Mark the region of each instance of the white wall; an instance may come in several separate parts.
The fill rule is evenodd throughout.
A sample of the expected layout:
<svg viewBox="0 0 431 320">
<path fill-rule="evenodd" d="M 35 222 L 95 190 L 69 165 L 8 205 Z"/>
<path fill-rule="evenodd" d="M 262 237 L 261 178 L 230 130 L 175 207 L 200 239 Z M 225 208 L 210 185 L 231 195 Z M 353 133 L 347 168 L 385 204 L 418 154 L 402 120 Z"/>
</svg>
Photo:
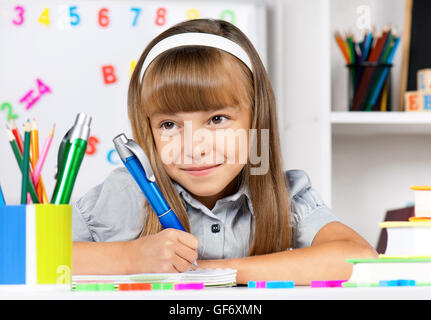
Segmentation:
<svg viewBox="0 0 431 320">
<path fill-rule="evenodd" d="M 430 161 L 431 157 L 430 138 L 425 135 L 381 135 L 377 136 L 338 136 L 334 138 L 333 167 L 333 208 L 344 222 L 354 228 L 372 244 L 377 244 L 380 231 L 378 224 L 384 220 L 385 212 L 390 209 L 402 208 L 414 202 L 414 192 L 408 188 L 413 185 L 429 185 L 431 180 L 431 168 Z"/>
<path fill-rule="evenodd" d="M 305 1 L 289 0 L 267 1 L 269 8 L 269 34 L 268 60 L 270 73 L 277 99 L 281 138 L 285 169 L 304 169 L 309 175 L 313 185 L 321 194 L 324 199 L 329 205 L 331 201 L 330 192 L 331 178 L 330 171 L 321 169 L 322 163 L 329 168 L 330 160 L 329 147 L 331 142 L 329 128 L 330 88 L 329 46 L 329 11 L 328 0 L 309 0 Z"/>
</svg>

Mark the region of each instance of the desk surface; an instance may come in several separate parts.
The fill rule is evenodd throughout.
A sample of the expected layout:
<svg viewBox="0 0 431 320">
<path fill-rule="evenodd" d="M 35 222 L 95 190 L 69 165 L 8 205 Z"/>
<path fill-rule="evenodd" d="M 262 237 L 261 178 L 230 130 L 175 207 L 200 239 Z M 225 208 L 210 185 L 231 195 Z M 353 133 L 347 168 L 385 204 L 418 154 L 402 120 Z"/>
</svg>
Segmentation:
<svg viewBox="0 0 431 320">
<path fill-rule="evenodd" d="M 373 287 L 351 288 L 313 288 L 305 286 L 300 286 L 290 289 L 249 289 L 245 287 L 221 288 L 208 288 L 203 290 L 173 291 L 132 291 L 78 292 L 59 290 L 54 289 L 34 290 L 9 286 L 0 286 L 0 300 L 14 299 L 61 300 L 121 300 L 125 299 L 130 300 L 360 300 L 364 299 L 371 300 L 396 300 L 400 299 L 405 300 L 431 300 L 431 287 Z"/>
</svg>

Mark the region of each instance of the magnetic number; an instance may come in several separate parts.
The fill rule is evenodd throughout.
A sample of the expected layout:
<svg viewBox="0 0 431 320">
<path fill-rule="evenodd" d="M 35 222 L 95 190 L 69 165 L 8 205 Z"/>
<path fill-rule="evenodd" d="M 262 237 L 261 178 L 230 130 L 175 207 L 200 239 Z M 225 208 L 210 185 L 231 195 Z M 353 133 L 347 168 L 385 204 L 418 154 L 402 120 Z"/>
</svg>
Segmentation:
<svg viewBox="0 0 431 320">
<path fill-rule="evenodd" d="M 22 25 L 24 22 L 24 13 L 25 11 L 23 7 L 21 6 L 17 6 L 13 9 L 16 11 L 17 11 L 17 19 L 12 20 L 13 24 L 18 25 Z"/>
<path fill-rule="evenodd" d="M 132 26 L 135 27 L 137 23 L 139 16 L 141 12 L 141 8 L 136 7 L 132 7 L 130 10 L 135 13 L 135 14 L 134 18 L 132 22 Z"/>
<path fill-rule="evenodd" d="M 166 9 L 162 7 L 157 9 L 156 17 L 155 21 L 156 25 L 161 26 L 163 26 L 166 22 Z"/>
<path fill-rule="evenodd" d="M 79 14 L 75 11 L 77 10 L 77 6 L 71 6 L 69 9 L 69 13 L 71 20 L 70 19 L 70 24 L 73 26 L 77 26 L 80 22 L 80 18 Z"/>
<path fill-rule="evenodd" d="M 236 18 L 235 14 L 232 10 L 228 9 L 222 11 L 220 18 L 223 20 L 227 21 L 233 24 L 235 24 L 236 20 Z"/>
<path fill-rule="evenodd" d="M 189 9 L 187 12 L 187 19 L 189 20 L 198 19 L 199 17 L 199 13 L 197 9 Z"/>
<path fill-rule="evenodd" d="M 98 17 L 98 22 L 101 27 L 106 27 L 109 25 L 110 21 L 108 14 L 109 13 L 109 9 L 105 8 L 103 8 L 99 10 Z"/>
<path fill-rule="evenodd" d="M 38 20 L 38 22 L 47 25 L 45 26 L 49 26 L 50 22 L 49 15 L 49 8 L 45 8 L 41 15 L 40 16 Z"/>
<path fill-rule="evenodd" d="M 11 104 L 8 102 L 6 102 L 1 105 L 0 110 L 3 111 L 6 109 L 7 111 L 7 121 L 10 121 L 10 119 L 17 119 L 18 117 L 18 115 L 14 113 L 13 114 L 13 109 Z"/>
</svg>

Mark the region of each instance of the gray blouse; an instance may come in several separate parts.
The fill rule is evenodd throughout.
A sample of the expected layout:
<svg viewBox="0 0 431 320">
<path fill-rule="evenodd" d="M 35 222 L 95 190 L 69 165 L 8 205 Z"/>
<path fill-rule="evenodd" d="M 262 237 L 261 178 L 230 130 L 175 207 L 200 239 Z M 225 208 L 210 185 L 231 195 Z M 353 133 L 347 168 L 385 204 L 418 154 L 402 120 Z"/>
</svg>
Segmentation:
<svg viewBox="0 0 431 320">
<path fill-rule="evenodd" d="M 133 178 L 125 168 L 118 168 L 113 171 L 103 183 L 93 188 L 80 199 L 73 204 L 72 227 L 73 241 L 126 241 L 136 239 L 143 229 L 147 212 L 142 211 L 144 196 Z M 180 184 L 173 182 L 187 211 L 191 227 L 191 233 L 199 239 L 198 255 L 200 259 L 222 259 L 248 256 L 250 245 L 250 234 L 253 230 L 254 215 L 248 187 L 241 181 L 236 193 L 216 201 L 215 207 L 211 210 L 194 198 Z M 323 202 L 317 191 L 312 188 L 308 175 L 303 170 L 287 170 L 285 174 L 290 190 L 292 209 L 292 223 L 294 234 L 294 248 L 298 248 L 310 246 L 317 232 L 328 223 L 339 220 L 330 209 Z"/>
</svg>

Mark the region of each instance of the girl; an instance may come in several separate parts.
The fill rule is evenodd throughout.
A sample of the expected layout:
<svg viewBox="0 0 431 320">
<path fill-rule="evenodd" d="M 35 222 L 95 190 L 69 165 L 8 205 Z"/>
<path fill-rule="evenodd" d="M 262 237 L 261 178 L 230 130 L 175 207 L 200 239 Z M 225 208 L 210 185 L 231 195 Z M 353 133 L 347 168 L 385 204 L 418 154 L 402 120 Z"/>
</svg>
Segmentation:
<svg viewBox="0 0 431 320">
<path fill-rule="evenodd" d="M 274 95 L 265 69 L 253 45 L 240 30 L 228 22 L 208 19 L 197 19 L 178 24 L 159 35 L 147 46 L 136 66 L 129 85 L 128 112 L 135 141 L 141 145 L 150 160 L 158 185 L 187 232 L 171 229 L 162 230 L 160 223 L 135 182 L 125 168 L 115 169 L 104 183 L 92 189 L 73 206 L 73 274 L 108 273 L 182 272 L 190 269 L 196 260 L 201 268 L 237 268 L 237 283 L 244 284 L 251 280 L 294 280 L 296 284 L 307 284 L 316 279 L 348 279 L 352 268 L 345 258 L 365 258 L 376 257 L 376 252 L 363 238 L 339 221 L 312 187 L 306 172 L 299 170 L 283 171 Z"/>
</svg>

